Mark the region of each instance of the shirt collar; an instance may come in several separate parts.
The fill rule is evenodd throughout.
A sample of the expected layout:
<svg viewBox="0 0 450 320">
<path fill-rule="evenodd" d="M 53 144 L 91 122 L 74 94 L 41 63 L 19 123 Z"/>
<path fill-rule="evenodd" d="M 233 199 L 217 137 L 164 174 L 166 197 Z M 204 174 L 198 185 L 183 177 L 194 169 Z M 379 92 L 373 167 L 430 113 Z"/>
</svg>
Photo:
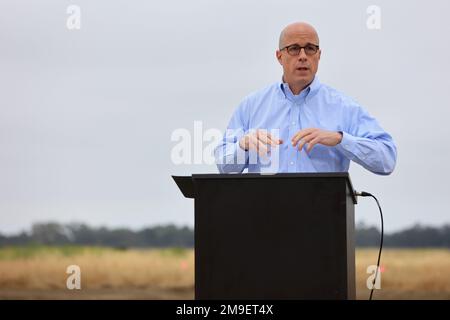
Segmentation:
<svg viewBox="0 0 450 320">
<path fill-rule="evenodd" d="M 279 87 L 284 97 L 292 101 L 296 101 L 300 100 L 305 99 L 310 96 L 312 96 L 317 92 L 320 87 L 320 82 L 317 76 L 315 76 L 312 82 L 304 89 L 298 95 L 294 95 L 290 89 L 288 83 L 281 81 L 279 83 Z"/>
</svg>

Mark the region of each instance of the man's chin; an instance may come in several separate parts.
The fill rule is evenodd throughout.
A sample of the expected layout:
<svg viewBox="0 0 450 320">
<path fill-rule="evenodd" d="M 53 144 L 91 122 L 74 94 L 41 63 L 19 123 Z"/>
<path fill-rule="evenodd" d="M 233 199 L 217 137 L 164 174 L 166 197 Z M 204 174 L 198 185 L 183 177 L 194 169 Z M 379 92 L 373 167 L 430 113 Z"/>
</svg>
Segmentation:
<svg viewBox="0 0 450 320">
<path fill-rule="evenodd" d="M 300 84 L 306 85 L 310 83 L 311 81 L 312 83 L 313 77 L 310 76 L 312 75 L 306 75 L 308 76 L 304 75 L 306 76 L 298 76 L 294 78 L 295 82 L 299 83 Z"/>
</svg>

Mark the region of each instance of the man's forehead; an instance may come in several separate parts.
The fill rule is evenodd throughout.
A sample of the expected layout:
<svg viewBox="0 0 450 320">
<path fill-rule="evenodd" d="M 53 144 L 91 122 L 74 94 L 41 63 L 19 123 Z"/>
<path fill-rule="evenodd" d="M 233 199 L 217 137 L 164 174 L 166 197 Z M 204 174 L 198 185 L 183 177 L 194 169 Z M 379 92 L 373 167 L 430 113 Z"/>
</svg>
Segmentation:
<svg viewBox="0 0 450 320">
<path fill-rule="evenodd" d="M 316 33 L 312 31 L 300 30 L 293 30 L 291 31 L 287 31 L 284 35 L 284 39 L 287 40 L 299 40 L 311 42 L 317 42 L 318 38 Z"/>
</svg>

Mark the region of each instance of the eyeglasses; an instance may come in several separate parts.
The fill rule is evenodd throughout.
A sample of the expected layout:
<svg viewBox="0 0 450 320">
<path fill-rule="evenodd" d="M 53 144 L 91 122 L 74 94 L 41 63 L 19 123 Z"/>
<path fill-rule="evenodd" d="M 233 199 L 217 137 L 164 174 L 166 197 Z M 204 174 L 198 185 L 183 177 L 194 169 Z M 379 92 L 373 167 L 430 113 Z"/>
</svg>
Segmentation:
<svg viewBox="0 0 450 320">
<path fill-rule="evenodd" d="M 294 56 L 296 56 L 300 54 L 302 48 L 303 48 L 306 55 L 311 56 L 317 53 L 319 49 L 319 46 L 312 44 L 309 43 L 304 46 L 301 46 L 297 44 L 294 44 L 283 47 L 280 51 L 286 49 L 289 55 Z"/>
</svg>

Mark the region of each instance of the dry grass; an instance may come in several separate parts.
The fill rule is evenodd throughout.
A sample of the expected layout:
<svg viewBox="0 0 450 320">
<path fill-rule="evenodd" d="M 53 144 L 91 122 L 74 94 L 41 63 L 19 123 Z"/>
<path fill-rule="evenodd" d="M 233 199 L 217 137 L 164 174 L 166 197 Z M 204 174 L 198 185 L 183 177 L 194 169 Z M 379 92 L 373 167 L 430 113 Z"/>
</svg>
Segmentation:
<svg viewBox="0 0 450 320">
<path fill-rule="evenodd" d="M 15 254 L 14 249 L 8 248 L 0 256 L 0 291 L 10 290 L 14 291 L 21 290 L 66 290 L 66 280 L 68 276 L 65 269 L 70 265 L 77 265 L 81 268 L 82 286 L 82 291 L 130 288 L 139 289 L 151 287 L 159 290 L 164 289 L 193 288 L 194 260 L 193 250 L 174 249 L 158 250 L 117 250 L 105 248 L 84 248 L 66 251 L 54 250 L 50 248 L 39 248 L 37 253 L 25 254 Z"/>
<path fill-rule="evenodd" d="M 374 297 L 381 299 L 450 299 L 450 250 L 440 249 L 385 249 L 382 254 L 381 265 L 384 270 L 381 274 L 381 290 L 374 291 Z M 357 296 L 361 299 L 365 299 L 369 296 L 369 291 L 366 286 L 366 280 L 369 275 L 366 272 L 367 266 L 375 264 L 379 250 L 371 249 L 359 249 L 356 254 Z"/>
<path fill-rule="evenodd" d="M 74 298 L 141 299 L 192 299 L 194 295 L 194 254 L 192 250 L 173 249 L 163 250 L 117 250 L 104 248 L 76 247 L 50 248 L 46 247 L 28 248 L 0 248 L 0 298 L 35 298 L 58 299 Z M 450 299 L 450 251 L 433 249 L 421 250 L 401 250 L 385 249 L 382 258 L 382 265 L 384 269 L 382 276 L 382 290 L 377 290 L 374 294 L 375 299 L 425 299 L 429 298 Z M 367 277 L 366 268 L 376 262 L 377 249 L 358 249 L 356 255 L 357 293 L 358 299 L 367 299 L 369 292 L 365 285 Z M 65 273 L 67 266 L 74 264 L 80 266 L 82 279 L 82 290 L 66 290 L 66 280 L 69 275 Z"/>
</svg>

